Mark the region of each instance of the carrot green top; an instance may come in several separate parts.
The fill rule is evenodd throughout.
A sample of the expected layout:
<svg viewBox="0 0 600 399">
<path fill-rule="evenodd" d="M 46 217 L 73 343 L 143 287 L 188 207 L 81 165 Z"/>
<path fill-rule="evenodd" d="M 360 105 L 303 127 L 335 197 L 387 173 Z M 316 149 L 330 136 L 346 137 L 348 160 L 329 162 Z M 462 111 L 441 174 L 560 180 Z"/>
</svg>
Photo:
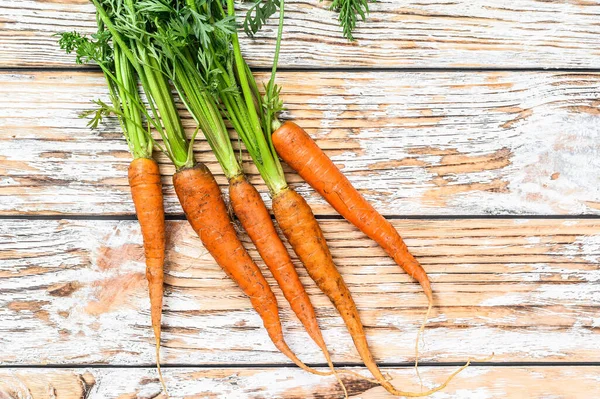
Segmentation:
<svg viewBox="0 0 600 399">
<path fill-rule="evenodd" d="M 104 29 L 104 23 L 98 19 L 98 32 L 90 37 L 83 36 L 76 32 L 67 32 L 60 35 L 59 45 L 68 53 L 75 51 L 76 55 L 76 62 L 80 64 L 95 61 L 103 71 L 109 90 L 109 96 L 112 106 L 98 100 L 94 102 L 100 107 L 95 110 L 84 112 L 82 116 L 93 116 L 88 125 L 95 129 L 105 116 L 112 114 L 117 115 L 119 121 L 131 152 L 135 158 L 151 158 L 153 145 L 152 137 L 143 125 L 142 114 L 144 107 L 137 89 L 137 79 L 132 65 L 118 46 L 113 48 L 109 45 L 110 33 Z"/>
<path fill-rule="evenodd" d="M 194 38 L 190 52 L 202 74 L 204 80 L 220 99 L 227 117 L 244 143 L 253 161 L 272 194 L 278 193 L 287 187 L 283 169 L 271 141 L 272 123 L 276 115 L 281 109 L 281 103 L 278 98 L 279 89 L 271 81 L 267 87 L 267 95 L 263 98 L 248 66 L 242 56 L 238 37 L 235 27 L 231 25 L 235 20 L 234 0 L 227 0 L 227 14 L 218 0 L 204 0 L 200 9 L 194 0 L 186 0 L 188 12 L 197 18 L 206 20 L 220 29 L 192 29 L 186 33 Z M 226 30 L 224 26 L 232 26 Z M 283 18 L 282 12 L 279 18 Z"/>
<path fill-rule="evenodd" d="M 164 147 L 149 138 L 148 145 L 154 144 L 168 155 L 178 170 L 195 165 L 190 143 L 186 137 L 171 91 L 171 87 L 167 78 L 161 70 L 160 60 L 153 51 L 150 32 L 147 31 L 147 21 L 139 16 L 138 8 L 144 4 L 133 0 L 91 0 L 96 8 L 100 29 L 98 37 L 106 37 L 105 43 L 110 39 L 115 57 L 115 65 L 127 64 L 132 72 L 131 76 L 137 75 L 141 83 L 149 105 L 149 111 L 137 96 L 137 101 L 133 102 L 133 94 L 127 98 L 131 100 L 131 106 L 136 109 L 147 119 L 149 125 L 158 131 L 164 143 Z M 89 59 L 98 62 L 106 74 L 108 69 L 102 66 L 110 63 L 111 59 L 109 55 L 96 52 Z M 107 114 L 113 112 L 121 116 L 120 111 L 101 104 L 100 114 Z M 137 83 L 133 77 L 129 81 L 129 90 L 137 89 Z M 133 118 L 122 116 L 123 120 L 134 120 Z"/>
<path fill-rule="evenodd" d="M 197 11 L 195 4 L 193 9 L 189 7 L 179 7 L 178 3 L 161 0 L 145 0 L 137 10 L 139 15 L 148 21 L 146 28 L 153 54 L 158 60 L 163 72 L 170 78 L 182 100 L 203 133 L 228 179 L 242 174 L 242 168 L 234 152 L 231 142 L 219 105 L 215 89 L 214 73 L 211 67 L 213 60 L 207 57 L 198 58 L 198 48 L 209 48 L 213 45 L 209 41 L 208 33 L 224 35 L 230 34 L 236 28 L 227 20 L 211 18 L 213 12 L 223 12 L 220 4 L 215 1 L 202 3 L 202 14 Z M 205 68 L 198 68 L 199 63 Z M 203 72 L 209 70 L 208 74 Z"/>
</svg>

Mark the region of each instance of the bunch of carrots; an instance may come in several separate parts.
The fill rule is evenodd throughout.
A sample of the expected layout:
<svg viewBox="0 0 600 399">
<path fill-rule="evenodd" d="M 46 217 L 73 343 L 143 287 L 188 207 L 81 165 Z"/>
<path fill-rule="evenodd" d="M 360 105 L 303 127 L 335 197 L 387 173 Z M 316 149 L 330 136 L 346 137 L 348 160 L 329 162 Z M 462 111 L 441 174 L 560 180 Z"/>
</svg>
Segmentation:
<svg viewBox="0 0 600 399">
<path fill-rule="evenodd" d="M 214 0 L 91 0 L 97 11 L 98 32 L 88 37 L 72 32 L 61 34 L 60 46 L 69 53 L 75 52 L 77 63 L 96 62 L 104 72 L 111 102 L 95 101 L 99 108 L 85 114 L 91 116 L 90 127 L 95 128 L 107 115 L 117 116 L 133 157 L 129 170 L 129 183 L 143 237 L 158 374 L 166 394 L 166 386 L 160 370 L 160 346 L 165 250 L 165 227 L 160 170 L 152 155 L 154 148 L 166 154 L 176 168 L 173 182 L 179 201 L 191 226 L 220 267 L 247 295 L 275 346 L 299 367 L 313 374 L 335 376 L 347 394 L 338 373 L 354 373 L 335 369 L 318 324 L 314 308 L 296 272 L 292 260 L 258 191 L 245 177 L 241 161 L 234 151 L 226 125 L 226 121 L 236 130 L 268 188 L 275 219 L 293 250 L 321 291 L 327 295 L 341 316 L 364 363 L 377 382 L 392 394 L 400 396 L 426 396 L 443 388 L 464 366 L 450 376 L 444 384 L 425 392 L 405 392 L 397 388 L 381 373 L 369 348 L 360 315 L 350 292 L 335 264 L 322 231 L 308 203 L 287 184 L 280 157 L 331 204 L 338 212 L 376 242 L 410 275 L 420 283 L 429 302 L 428 315 L 434 300 L 428 275 L 410 252 L 393 226 L 371 206 L 302 128 L 290 121 L 281 124 L 277 116 L 284 107 L 275 80 L 284 22 L 284 2 L 256 4 L 248 11 L 244 24 L 247 34 L 255 34 L 269 16 L 279 9 L 279 26 L 271 78 L 262 95 L 240 48 L 233 0 L 220 1 Z M 193 145 L 198 133 L 205 137 L 229 182 L 229 199 L 235 215 L 253 242 L 293 310 L 323 354 L 331 370 L 323 373 L 305 365 L 286 344 L 275 296 L 260 269 L 250 257 L 236 234 L 220 189 L 209 169 L 194 156 Z M 174 88 L 198 126 L 189 138 L 184 131 L 172 92 Z M 147 101 L 139 93 L 139 86 Z"/>
</svg>

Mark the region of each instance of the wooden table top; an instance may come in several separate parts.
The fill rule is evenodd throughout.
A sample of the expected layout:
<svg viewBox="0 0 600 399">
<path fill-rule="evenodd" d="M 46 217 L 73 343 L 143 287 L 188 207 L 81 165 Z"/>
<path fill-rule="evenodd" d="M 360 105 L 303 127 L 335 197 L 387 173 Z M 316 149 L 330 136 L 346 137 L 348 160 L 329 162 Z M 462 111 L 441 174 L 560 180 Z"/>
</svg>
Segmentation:
<svg viewBox="0 0 600 399">
<path fill-rule="evenodd" d="M 369 22 L 359 24 L 356 43 L 347 43 L 325 2 L 288 0 L 279 82 L 287 109 L 282 116 L 303 125 L 361 192 L 395 225 L 431 277 L 436 303 L 421 347 L 423 386 L 434 387 L 468 358 L 495 358 L 468 368 L 433 399 L 512 398 L 600 398 L 600 1 L 499 0 L 495 1 L 380 0 L 372 4 Z M 0 398 L 50 399 L 157 398 L 160 390 L 156 374 L 141 239 L 127 183 L 128 148 L 115 120 L 91 132 L 78 114 L 108 94 L 99 69 L 78 65 L 58 48 L 55 33 L 74 30 L 92 33 L 95 25 L 93 6 L 85 0 L 1 0 L 0 5 Z M 175 197 L 171 179 L 174 169 L 159 155 L 169 222 L 162 350 L 164 375 L 173 398 L 241 398 L 330 399 L 342 397 L 334 378 L 312 376 L 296 368 L 273 346 L 245 295 L 220 270 L 187 224 Z M 414 368 L 414 341 L 427 304 L 421 289 L 379 247 L 343 219 L 288 168 L 288 180 L 313 206 L 340 270 L 355 297 L 375 358 L 404 390 L 420 390 Z M 367 374 L 336 311 L 297 262 L 299 273 L 316 308 L 321 328 L 336 365 Z M 291 311 L 247 236 L 239 233 L 276 293 L 288 342 L 301 359 L 319 368 L 326 364 Z M 263 82 L 273 54 L 274 20 L 254 40 L 244 39 L 245 56 Z M 366 399 L 392 398 L 382 388 L 350 376 L 344 377 L 352 397 Z M 205 141 L 195 142 L 196 157 L 206 163 L 223 186 L 227 183 Z M 245 170 L 268 202 L 265 186 L 243 150 Z M 191 133 L 195 122 L 182 110 L 183 124 Z"/>
</svg>

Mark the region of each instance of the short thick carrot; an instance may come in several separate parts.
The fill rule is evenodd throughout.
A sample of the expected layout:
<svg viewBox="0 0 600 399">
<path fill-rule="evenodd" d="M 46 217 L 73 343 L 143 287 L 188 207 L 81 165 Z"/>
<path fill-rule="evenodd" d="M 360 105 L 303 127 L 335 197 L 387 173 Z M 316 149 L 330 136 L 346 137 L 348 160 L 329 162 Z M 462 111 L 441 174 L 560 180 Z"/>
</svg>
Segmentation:
<svg viewBox="0 0 600 399">
<path fill-rule="evenodd" d="M 393 226 L 380 214 L 373 207 L 353 186 L 350 182 L 302 128 L 292 122 L 287 121 L 272 134 L 273 143 L 280 157 L 330 203 L 339 213 L 382 247 L 407 273 L 418 281 L 422 286 L 430 304 L 433 302 L 432 291 L 428 276 L 420 264 L 409 251 L 403 240 Z"/>
<path fill-rule="evenodd" d="M 309 274 L 319 287 L 330 299 L 342 317 L 358 351 L 364 363 L 376 380 L 381 385 L 389 392 L 397 396 L 416 397 L 427 396 L 444 388 L 452 378 L 466 366 L 462 367 L 448 378 L 442 385 L 425 392 L 406 392 L 396 389 L 383 375 L 379 369 L 370 351 L 362 323 L 355 303 L 348 288 L 334 263 L 322 231 L 309 206 L 303 198 L 293 190 L 288 188 L 282 191 L 273 197 L 273 212 L 278 223 L 297 255 L 301 259 Z"/>
<path fill-rule="evenodd" d="M 276 299 L 266 280 L 258 267 L 250 257 L 238 238 L 229 216 L 219 188 L 212 174 L 204 164 L 198 164 L 191 168 L 183 169 L 174 175 L 173 180 L 176 193 L 189 222 L 200 238 L 205 247 L 228 276 L 233 279 L 250 299 L 253 306 L 262 319 L 265 327 L 271 339 L 277 348 L 301 368 L 314 374 L 327 375 L 332 374 L 319 372 L 310 368 L 300 361 L 288 346 L 284 339 Z"/>
<path fill-rule="evenodd" d="M 159 168 L 157 163 L 153 159 L 145 158 L 136 158 L 129 165 L 128 176 L 131 192 L 142 234 L 146 265 L 146 277 L 148 281 L 151 310 L 151 322 L 155 338 L 157 366 L 162 385 L 164 383 L 160 369 L 160 356 L 161 318 L 164 288 L 165 235 L 165 224 L 162 188 Z"/>
</svg>

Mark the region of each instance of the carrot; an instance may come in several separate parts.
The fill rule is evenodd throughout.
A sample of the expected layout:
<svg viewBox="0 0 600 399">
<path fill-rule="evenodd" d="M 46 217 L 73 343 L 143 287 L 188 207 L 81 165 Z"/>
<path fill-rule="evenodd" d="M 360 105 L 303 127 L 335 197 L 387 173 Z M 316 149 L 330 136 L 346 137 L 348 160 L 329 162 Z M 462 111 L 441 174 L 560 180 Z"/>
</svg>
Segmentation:
<svg viewBox="0 0 600 399">
<path fill-rule="evenodd" d="M 235 213 L 244 228 L 255 245 L 262 258 L 274 277 L 291 307 L 313 340 L 322 351 L 330 368 L 334 371 L 333 363 L 319 327 L 314 308 L 300 280 L 287 250 L 279 237 L 269 213 L 260 195 L 254 186 L 248 182 L 244 176 L 240 175 L 235 177 L 230 180 L 229 190 L 230 200 Z M 345 392 L 345 387 L 341 385 Z"/>
<path fill-rule="evenodd" d="M 303 262 L 309 274 L 323 292 L 328 296 L 342 317 L 357 349 L 364 363 L 375 378 L 388 392 L 398 396 L 416 397 L 427 396 L 444 388 L 456 374 L 466 367 L 468 363 L 450 376 L 445 383 L 428 391 L 419 393 L 399 391 L 384 376 L 379 369 L 369 349 L 363 326 L 360 320 L 360 316 L 349 290 L 334 263 L 323 233 L 310 208 L 302 196 L 289 188 L 282 191 L 273 197 L 273 211 L 276 219 L 284 234 L 292 246 L 295 252 Z"/>
<path fill-rule="evenodd" d="M 418 331 L 415 346 L 415 369 L 419 378 L 418 361 L 419 357 L 418 344 L 433 305 L 433 297 L 430 281 L 422 266 L 409 251 L 403 240 L 396 230 L 352 185 L 346 177 L 303 129 L 293 122 L 287 121 L 272 133 L 272 141 L 278 153 L 284 161 L 329 202 L 339 213 L 382 247 L 404 271 L 420 283 L 428 300 L 428 307 L 423 321 Z"/>
<path fill-rule="evenodd" d="M 148 281 L 151 310 L 151 322 L 155 338 L 157 368 L 163 389 L 167 392 L 160 367 L 161 318 L 163 298 L 165 247 L 165 226 L 162 188 L 158 164 L 153 159 L 143 158 L 137 158 L 131 162 L 128 172 L 129 184 L 138 219 L 142 233 L 146 264 L 146 277 Z"/>
<path fill-rule="evenodd" d="M 108 86 L 111 105 L 98 100 L 99 109 L 83 113 L 94 116 L 88 125 L 95 129 L 104 116 L 114 114 L 118 119 L 134 159 L 130 164 L 128 174 L 132 196 L 142 233 L 146 264 L 146 276 L 148 281 L 151 313 L 151 323 L 154 334 L 157 369 L 160 382 L 164 391 L 168 397 L 166 385 L 160 367 L 161 316 L 164 290 L 165 228 L 162 189 L 158 164 L 152 158 L 153 140 L 148 131 L 143 125 L 143 114 L 150 123 L 153 119 L 148 115 L 138 92 L 137 79 L 141 69 L 128 55 L 128 50 L 124 43 L 113 36 L 113 32 L 107 29 L 102 16 L 105 12 L 100 4 L 95 2 L 98 15 L 98 33 L 90 39 L 75 32 L 62 33 L 59 45 L 69 53 L 75 52 L 77 56 L 76 61 L 80 63 L 94 61 L 102 70 Z"/>
<path fill-rule="evenodd" d="M 237 236 L 234 228 L 228 215 L 226 206 L 222 198 L 220 190 L 212 174 L 204 164 L 198 164 L 191 168 L 185 168 L 174 174 L 173 181 L 175 190 L 189 223 L 200 238 L 205 247 L 211 254 L 220 267 L 236 282 L 249 297 L 254 308 L 263 320 L 264 325 L 271 339 L 277 348 L 301 368 L 312 373 L 322 375 L 329 375 L 309 368 L 300 361 L 284 341 L 276 299 L 268 284 L 257 265 L 253 262 Z"/>
<path fill-rule="evenodd" d="M 295 123 L 287 121 L 272 134 L 273 143 L 280 157 L 318 192 L 344 217 L 369 237 L 376 241 L 407 273 L 421 284 L 430 304 L 433 302 L 432 290 L 428 276 L 420 264 L 409 251 L 406 245 L 394 227 L 354 188 L 350 182 L 304 130 Z"/>
</svg>

